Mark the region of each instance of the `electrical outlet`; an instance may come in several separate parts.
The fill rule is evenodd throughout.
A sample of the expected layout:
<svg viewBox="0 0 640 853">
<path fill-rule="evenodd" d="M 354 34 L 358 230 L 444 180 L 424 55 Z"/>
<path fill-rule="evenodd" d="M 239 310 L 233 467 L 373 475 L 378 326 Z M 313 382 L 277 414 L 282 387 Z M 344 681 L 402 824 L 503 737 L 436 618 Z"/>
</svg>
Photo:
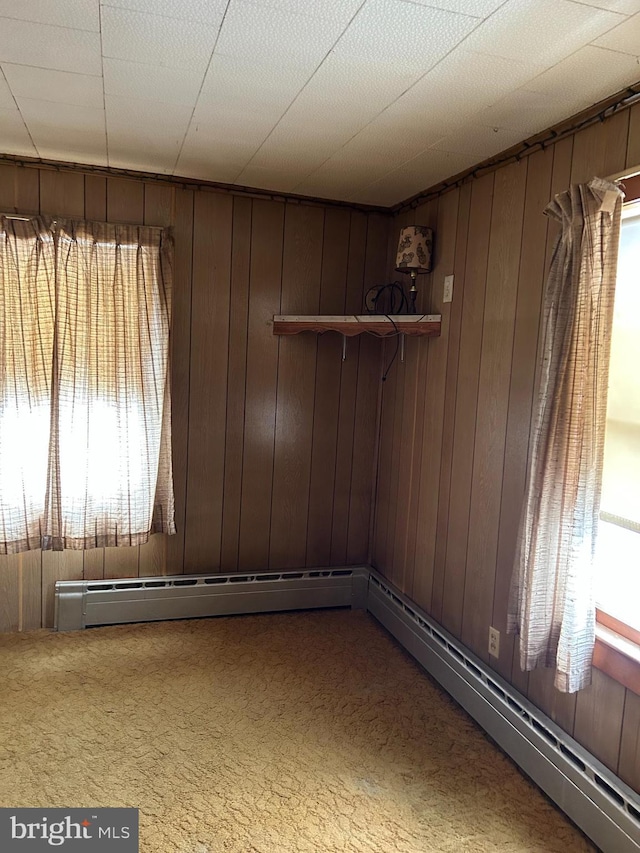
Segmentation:
<svg viewBox="0 0 640 853">
<path fill-rule="evenodd" d="M 443 303 L 452 302 L 453 292 L 454 274 L 445 276 L 444 280 L 443 299 Z"/>
<path fill-rule="evenodd" d="M 500 633 L 498 630 L 493 627 L 489 627 L 489 645 L 488 650 L 490 655 L 499 659 Z"/>
</svg>

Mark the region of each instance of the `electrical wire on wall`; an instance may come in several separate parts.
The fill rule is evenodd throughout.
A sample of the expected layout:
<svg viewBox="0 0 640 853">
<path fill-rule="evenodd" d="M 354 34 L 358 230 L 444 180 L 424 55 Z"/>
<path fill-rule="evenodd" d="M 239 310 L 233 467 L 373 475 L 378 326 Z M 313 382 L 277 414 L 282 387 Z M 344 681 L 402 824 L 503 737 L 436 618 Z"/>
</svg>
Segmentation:
<svg viewBox="0 0 640 853">
<path fill-rule="evenodd" d="M 381 381 L 385 382 L 398 354 L 401 333 L 391 315 L 407 314 L 409 310 L 409 304 L 401 282 L 393 282 L 388 284 L 373 286 L 366 292 L 364 302 L 367 313 L 374 315 L 383 315 L 389 320 L 395 330 L 394 335 L 396 342 L 394 353 L 383 374 Z M 375 336 L 382 337 L 374 332 L 370 332 Z"/>
</svg>

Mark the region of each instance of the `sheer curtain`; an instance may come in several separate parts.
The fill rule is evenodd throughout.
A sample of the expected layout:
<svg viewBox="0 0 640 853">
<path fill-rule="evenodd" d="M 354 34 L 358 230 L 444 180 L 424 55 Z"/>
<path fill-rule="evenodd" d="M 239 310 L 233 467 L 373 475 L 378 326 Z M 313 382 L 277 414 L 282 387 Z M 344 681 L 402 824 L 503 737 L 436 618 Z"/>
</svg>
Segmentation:
<svg viewBox="0 0 640 853">
<path fill-rule="evenodd" d="M 595 632 L 595 612 L 592 565 L 598 526 L 606 417 L 609 358 L 622 201 L 622 193 L 617 185 L 595 177 L 589 184 L 575 185 L 552 201 L 544 212 L 562 226 L 554 252 L 544 295 L 544 332 L 541 379 L 531 438 L 531 458 L 509 601 L 508 630 L 520 634 L 520 660 L 523 671 L 540 665 L 556 667 L 555 686 L 563 692 L 573 692 L 589 685 Z"/>
<path fill-rule="evenodd" d="M 125 225 L 41 219 L 22 222 L 3 218 L 0 225 L 3 336 L 0 342 L 5 369 L 2 376 L 0 422 L 0 464 L 13 472 L 9 482 L 2 476 L 0 488 L 0 552 L 11 553 L 38 547 L 55 550 L 142 544 L 154 532 L 175 533 L 171 460 L 170 390 L 168 364 L 171 305 L 171 239 L 160 229 Z"/>
</svg>

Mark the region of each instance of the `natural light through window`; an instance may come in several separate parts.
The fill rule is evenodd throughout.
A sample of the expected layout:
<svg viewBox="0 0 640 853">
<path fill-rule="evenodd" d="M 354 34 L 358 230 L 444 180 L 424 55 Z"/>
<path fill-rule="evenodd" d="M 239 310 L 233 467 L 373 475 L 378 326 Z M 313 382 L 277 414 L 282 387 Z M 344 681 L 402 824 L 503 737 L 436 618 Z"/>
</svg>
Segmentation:
<svg viewBox="0 0 640 853">
<path fill-rule="evenodd" d="M 596 558 L 596 600 L 600 609 L 635 629 L 640 629 L 640 280 L 640 204 L 629 205 L 623 214 L 613 324 L 600 524 Z"/>
</svg>

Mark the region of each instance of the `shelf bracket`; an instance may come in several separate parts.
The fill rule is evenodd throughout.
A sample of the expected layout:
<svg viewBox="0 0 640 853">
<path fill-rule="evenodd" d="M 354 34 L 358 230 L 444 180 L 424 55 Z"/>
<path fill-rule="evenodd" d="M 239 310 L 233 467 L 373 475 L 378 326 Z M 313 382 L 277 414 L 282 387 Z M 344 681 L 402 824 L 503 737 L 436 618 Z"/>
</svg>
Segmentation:
<svg viewBox="0 0 640 853">
<path fill-rule="evenodd" d="M 346 361 L 347 341 L 347 336 L 343 334 L 342 337 L 342 362 Z"/>
<path fill-rule="evenodd" d="M 400 359 L 401 363 L 404 363 L 405 359 L 405 335 L 401 333 L 400 338 Z"/>
</svg>

